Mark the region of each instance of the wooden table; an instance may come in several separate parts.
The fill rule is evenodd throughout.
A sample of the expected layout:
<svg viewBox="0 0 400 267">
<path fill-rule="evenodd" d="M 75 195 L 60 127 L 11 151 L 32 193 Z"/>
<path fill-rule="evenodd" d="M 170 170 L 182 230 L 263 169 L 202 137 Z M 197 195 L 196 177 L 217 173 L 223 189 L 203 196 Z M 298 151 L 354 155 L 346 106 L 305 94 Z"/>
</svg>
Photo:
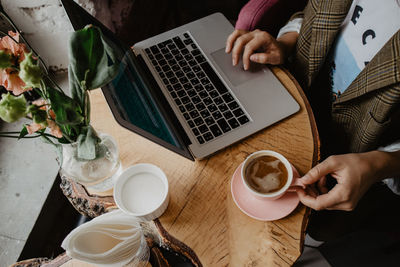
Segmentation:
<svg viewBox="0 0 400 267">
<path fill-rule="evenodd" d="M 153 225 L 169 246 L 180 249 L 182 253 L 189 257 L 196 266 L 291 266 L 298 258 L 302 252 L 306 226 L 308 219 L 308 209 L 301 204 L 288 216 L 277 221 L 265 222 L 255 220 L 242 213 L 236 206 L 231 197 L 230 182 L 234 171 L 245 158 L 254 151 L 266 149 L 274 150 L 282 154 L 303 174 L 316 164 L 319 158 L 319 139 L 313 115 L 304 94 L 295 80 L 284 70 L 274 67 L 273 71 L 300 105 L 301 109 L 298 113 L 204 160 L 193 162 L 119 126 L 114 119 L 100 90 L 92 91 L 90 96 L 92 104 L 92 124 L 98 131 L 111 134 L 118 142 L 122 163 L 125 168 L 137 163 L 151 163 L 160 167 L 167 175 L 170 187 L 170 202 L 167 210 Z M 104 209 L 113 208 L 113 198 L 100 198 L 92 197 L 93 202 L 101 199 L 105 204 Z M 82 266 L 78 261 L 70 260 L 63 266 Z M 68 196 L 73 200 L 74 196 Z"/>
</svg>

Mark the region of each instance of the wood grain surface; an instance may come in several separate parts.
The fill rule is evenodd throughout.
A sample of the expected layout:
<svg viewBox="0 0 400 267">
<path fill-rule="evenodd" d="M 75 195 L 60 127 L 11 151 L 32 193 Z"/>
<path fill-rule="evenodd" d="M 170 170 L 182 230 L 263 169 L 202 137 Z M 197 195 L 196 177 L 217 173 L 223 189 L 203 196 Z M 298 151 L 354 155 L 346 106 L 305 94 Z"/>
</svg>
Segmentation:
<svg viewBox="0 0 400 267">
<path fill-rule="evenodd" d="M 252 152 L 265 149 L 273 150 L 283 154 L 303 175 L 318 161 L 318 136 L 313 116 L 303 93 L 294 79 L 284 70 L 274 67 L 273 71 L 300 105 L 300 112 L 240 142 L 229 147 L 206 159 L 193 162 L 119 126 L 113 118 L 111 113 L 100 90 L 92 91 L 91 95 L 92 111 L 92 125 L 99 131 L 111 134 L 118 142 L 122 163 L 125 168 L 137 163 L 151 163 L 160 167 L 166 174 L 169 180 L 171 197 L 168 209 L 159 220 L 168 233 L 183 242 L 195 252 L 203 266 L 291 266 L 301 254 L 307 217 L 307 209 L 300 204 L 293 213 L 283 219 L 271 222 L 263 222 L 252 219 L 241 212 L 235 205 L 232 199 L 230 189 L 230 180 L 237 166 Z"/>
<path fill-rule="evenodd" d="M 300 105 L 301 109 L 298 113 L 227 148 L 206 159 L 193 162 L 117 125 L 100 90 L 91 91 L 92 115 L 92 124 L 96 130 L 110 134 L 115 138 L 119 146 L 121 159 L 124 169 L 136 163 L 151 163 L 160 167 L 168 177 L 170 189 L 170 201 L 167 211 L 154 223 L 159 225 L 158 231 L 162 228 L 164 237 L 170 235 L 183 243 L 193 251 L 201 263 L 196 265 L 203 266 L 291 266 L 298 258 L 302 251 L 309 210 L 301 204 L 288 216 L 276 221 L 264 222 L 253 219 L 242 213 L 236 206 L 232 199 L 230 189 L 230 181 L 235 170 L 248 155 L 259 150 L 273 150 L 283 154 L 302 175 L 316 164 L 319 158 L 319 139 L 313 115 L 304 94 L 297 83 L 287 71 L 273 66 L 273 71 Z M 70 260 L 62 266 L 89 266 L 74 260 Z"/>
</svg>

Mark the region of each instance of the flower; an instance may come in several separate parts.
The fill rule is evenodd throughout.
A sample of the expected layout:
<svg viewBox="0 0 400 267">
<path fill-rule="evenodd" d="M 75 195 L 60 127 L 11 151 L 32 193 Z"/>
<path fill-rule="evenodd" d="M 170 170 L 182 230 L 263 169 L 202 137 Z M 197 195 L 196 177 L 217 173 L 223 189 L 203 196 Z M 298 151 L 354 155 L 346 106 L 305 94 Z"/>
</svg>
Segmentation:
<svg viewBox="0 0 400 267">
<path fill-rule="evenodd" d="M 23 44 L 19 43 L 19 33 L 15 33 L 9 30 L 8 35 L 10 36 L 5 36 L 1 38 L 0 39 L 0 50 L 2 50 L 12 55 L 18 59 L 18 63 L 25 59 L 25 55 L 24 54 L 28 51 L 25 44 Z"/>
<path fill-rule="evenodd" d="M 13 122 L 28 114 L 28 118 L 33 119 L 31 123 L 25 125 L 19 133 L 11 132 L 0 132 L 0 137 L 25 138 L 27 134 L 37 133 L 34 137 L 41 137 L 59 149 L 61 144 L 78 142 L 79 158 L 87 160 L 94 159 L 96 155 L 92 153 L 98 143 L 98 137 L 94 131 L 90 132 L 90 111 L 89 90 L 98 88 L 111 81 L 117 74 L 119 66 L 112 49 L 104 39 L 100 30 L 95 27 L 89 27 L 76 32 L 71 36 L 69 53 L 70 61 L 69 69 L 70 73 L 69 77 L 71 96 L 67 95 L 38 64 L 40 59 L 27 49 L 26 45 L 19 43 L 19 34 L 11 32 L 6 36 L 0 38 L 0 85 L 6 88 L 10 93 L 2 100 L 3 106 L 0 107 L 0 117 L 7 122 Z M 44 99 L 34 101 L 28 108 L 23 93 L 29 90 L 33 90 Z M 49 133 L 45 132 L 48 128 Z"/>
<path fill-rule="evenodd" d="M 30 134 L 34 133 L 47 127 L 50 129 L 50 134 L 58 138 L 62 138 L 63 136 L 60 127 L 56 124 L 55 120 L 56 116 L 53 110 L 49 109 L 47 103 L 45 99 L 40 99 L 32 102 L 32 104 L 28 109 L 31 114 L 34 122 L 26 126 L 29 135 Z"/>
<path fill-rule="evenodd" d="M 26 128 L 28 132 L 28 134 L 31 134 L 43 129 L 47 128 L 47 117 L 46 106 L 47 104 L 45 100 L 41 98 L 41 99 L 33 101 L 31 107 L 30 105 L 27 111 L 31 113 L 33 119 L 33 123 L 26 125 Z M 36 114 L 40 113 L 40 115 Z"/>
<path fill-rule="evenodd" d="M 21 60 L 20 67 L 19 76 L 25 83 L 27 88 L 28 87 L 38 88 L 40 87 L 40 83 L 42 76 L 42 72 L 37 61 L 33 58 L 32 53 L 33 52 L 29 52 L 31 53 L 25 54 L 25 58 L 22 62 Z"/>
<path fill-rule="evenodd" d="M 12 95 L 9 93 L 2 95 L 2 99 L 0 101 L 0 118 L 9 123 L 15 122 L 16 121 L 23 117 L 27 115 L 27 109 L 26 105 L 27 103 L 25 97 L 22 95 L 17 97 Z"/>
<path fill-rule="evenodd" d="M 39 99 L 34 101 L 33 100 L 32 104 L 37 106 L 41 109 L 45 110 L 46 108 L 47 103 L 46 100 L 45 100 L 42 98 Z"/>
<path fill-rule="evenodd" d="M 4 86 L 7 90 L 12 92 L 15 95 L 19 95 L 26 91 L 32 90 L 32 88 L 26 88 L 26 85 L 22 79 L 18 76 L 18 72 L 17 72 L 10 68 L 8 68 L 1 71 L 0 72 L 0 85 Z"/>
<path fill-rule="evenodd" d="M 36 132 L 44 129 L 48 127 L 50 130 L 50 134 L 55 137 L 58 138 L 62 138 L 63 136 L 62 132 L 59 126 L 54 121 L 50 119 L 46 119 L 46 121 L 42 123 L 35 123 L 35 122 L 25 126 L 28 132 L 28 134 L 32 134 Z"/>
<path fill-rule="evenodd" d="M 48 126 L 50 129 L 50 134 L 58 138 L 62 138 L 63 136 L 62 132 L 59 126 L 52 120 L 49 120 L 48 118 L 47 122 Z"/>
<path fill-rule="evenodd" d="M 5 36 L 0 39 L 0 85 L 4 86 L 7 90 L 13 92 L 14 95 L 19 95 L 26 91 L 31 90 L 31 84 L 27 86 L 25 82 L 20 78 L 19 73 L 18 66 L 14 66 L 25 60 L 25 54 L 27 51 L 25 44 L 18 43 L 19 39 L 19 34 L 9 31 L 9 36 Z M 30 81 L 29 79 L 26 80 Z"/>
<path fill-rule="evenodd" d="M 28 132 L 28 134 L 32 134 L 38 131 L 46 128 L 46 125 L 35 123 L 31 123 L 33 124 L 26 125 L 26 128 Z"/>
</svg>

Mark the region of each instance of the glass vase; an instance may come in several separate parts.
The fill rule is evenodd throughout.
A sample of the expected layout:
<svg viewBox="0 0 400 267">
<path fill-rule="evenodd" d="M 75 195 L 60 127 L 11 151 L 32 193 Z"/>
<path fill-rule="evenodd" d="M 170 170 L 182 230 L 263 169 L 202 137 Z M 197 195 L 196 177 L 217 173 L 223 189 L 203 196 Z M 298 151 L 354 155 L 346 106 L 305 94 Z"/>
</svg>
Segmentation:
<svg viewBox="0 0 400 267">
<path fill-rule="evenodd" d="M 77 148 L 78 147 L 77 143 L 67 144 L 62 145 L 62 163 L 60 173 L 65 176 L 85 186 L 89 191 L 100 192 L 104 192 L 113 188 L 116 178 L 122 173 L 122 166 L 120 161 L 119 152 L 115 139 L 110 135 L 103 133 L 97 133 L 101 141 L 96 146 L 96 158 L 92 160 L 87 160 L 79 158 Z"/>
</svg>

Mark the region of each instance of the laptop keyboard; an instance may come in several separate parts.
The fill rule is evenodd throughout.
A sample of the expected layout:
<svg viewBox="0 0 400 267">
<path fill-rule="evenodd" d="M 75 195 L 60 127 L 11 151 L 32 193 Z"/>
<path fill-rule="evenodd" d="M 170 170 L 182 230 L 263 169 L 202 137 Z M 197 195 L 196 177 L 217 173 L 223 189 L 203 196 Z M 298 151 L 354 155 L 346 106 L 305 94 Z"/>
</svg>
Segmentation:
<svg viewBox="0 0 400 267">
<path fill-rule="evenodd" d="M 208 142 L 250 121 L 243 110 L 235 99 L 219 78 L 202 53 L 187 32 L 182 35 L 172 38 L 145 49 L 145 51 L 176 104 L 200 144 Z"/>
</svg>

